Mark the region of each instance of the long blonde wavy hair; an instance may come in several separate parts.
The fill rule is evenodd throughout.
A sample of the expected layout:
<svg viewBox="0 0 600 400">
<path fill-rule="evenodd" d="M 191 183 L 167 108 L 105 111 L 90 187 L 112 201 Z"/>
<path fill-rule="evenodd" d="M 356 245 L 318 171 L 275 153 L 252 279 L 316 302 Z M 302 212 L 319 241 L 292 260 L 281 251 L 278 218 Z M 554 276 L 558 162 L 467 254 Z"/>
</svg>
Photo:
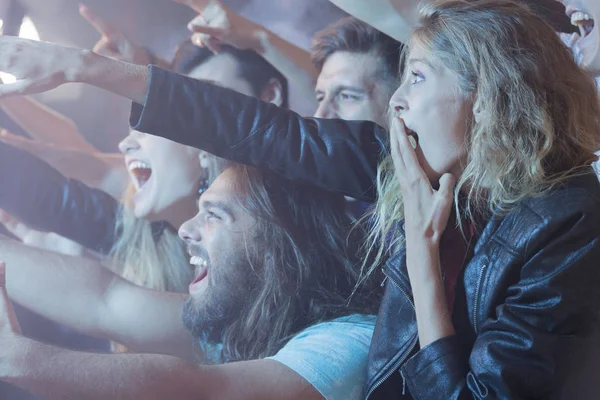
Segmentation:
<svg viewBox="0 0 600 400">
<path fill-rule="evenodd" d="M 427 50 L 437 61 L 457 74 L 461 91 L 472 99 L 478 117 L 471 117 L 467 134 L 467 155 L 462 175 L 456 178 L 455 201 L 458 222 L 486 212 L 502 215 L 514 209 L 523 199 L 541 195 L 573 176 L 591 171 L 590 164 L 597 159 L 594 151 L 600 149 L 600 106 L 594 80 L 578 67 L 573 57 L 550 26 L 526 7 L 509 0 L 451 0 L 435 2 L 421 9 L 420 19 L 404 52 L 418 45 Z M 403 219 L 403 202 L 391 157 L 387 156 L 379 167 L 377 181 L 378 199 L 372 214 L 374 224 L 366 247 L 376 255 L 372 271 L 390 251 L 397 251 L 405 241 L 398 228 Z"/>
</svg>

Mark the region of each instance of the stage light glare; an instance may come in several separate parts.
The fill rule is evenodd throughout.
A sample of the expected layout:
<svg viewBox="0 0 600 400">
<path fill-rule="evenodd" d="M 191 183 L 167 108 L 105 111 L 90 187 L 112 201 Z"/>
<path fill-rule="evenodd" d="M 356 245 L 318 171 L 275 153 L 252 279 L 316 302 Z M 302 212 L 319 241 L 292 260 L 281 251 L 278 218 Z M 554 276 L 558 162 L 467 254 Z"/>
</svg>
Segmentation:
<svg viewBox="0 0 600 400">
<path fill-rule="evenodd" d="M 25 16 L 22 22 L 19 33 L 19 37 L 27 39 L 39 41 L 40 39 L 39 33 L 32 20 L 27 16 Z"/>
</svg>

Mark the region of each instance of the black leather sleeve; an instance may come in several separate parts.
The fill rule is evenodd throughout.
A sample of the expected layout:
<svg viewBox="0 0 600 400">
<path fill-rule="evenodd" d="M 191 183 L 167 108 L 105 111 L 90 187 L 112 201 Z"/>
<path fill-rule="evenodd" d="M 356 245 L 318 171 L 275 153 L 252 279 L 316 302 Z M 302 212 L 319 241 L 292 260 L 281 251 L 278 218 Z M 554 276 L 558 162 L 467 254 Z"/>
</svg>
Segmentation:
<svg viewBox="0 0 600 400">
<path fill-rule="evenodd" d="M 522 263 L 514 282 L 502 294 L 506 299 L 495 308 L 495 315 L 481 322 L 474 345 L 469 353 L 455 336 L 443 338 L 423 348 L 403 366 L 402 374 L 414 399 L 514 399 L 545 398 L 564 383 L 568 371 L 562 364 L 568 353 L 593 328 L 600 301 L 600 270 L 597 265 L 600 258 L 600 221 L 597 200 L 591 202 L 583 191 L 580 196 L 563 196 L 559 198 L 562 209 L 538 206 L 521 215 L 514 225 L 527 227 L 523 235 L 513 230 L 503 238 L 494 239 L 513 243 L 520 251 Z M 489 282 L 502 271 L 488 270 Z M 483 292 L 492 292 L 483 280 Z"/>
<path fill-rule="evenodd" d="M 227 159 L 272 170 L 290 179 L 312 184 L 365 201 L 373 201 L 375 197 L 375 182 L 378 162 L 385 148 L 387 133 L 383 128 L 371 122 L 316 119 L 301 117 L 293 112 L 226 89 L 151 66 L 151 75 L 148 94 L 144 105 L 133 104 L 130 123 L 134 129 L 159 136 L 187 145 L 199 148 Z"/>
<path fill-rule="evenodd" d="M 109 195 L 99 190 L 91 188 L 78 181 L 66 178 L 45 162 L 22 150 L 0 143 L 0 207 L 16 217 L 29 226 L 43 231 L 54 232 L 77 242 L 89 249 L 105 254 L 109 252 L 114 242 L 114 232 L 119 203 Z"/>
</svg>

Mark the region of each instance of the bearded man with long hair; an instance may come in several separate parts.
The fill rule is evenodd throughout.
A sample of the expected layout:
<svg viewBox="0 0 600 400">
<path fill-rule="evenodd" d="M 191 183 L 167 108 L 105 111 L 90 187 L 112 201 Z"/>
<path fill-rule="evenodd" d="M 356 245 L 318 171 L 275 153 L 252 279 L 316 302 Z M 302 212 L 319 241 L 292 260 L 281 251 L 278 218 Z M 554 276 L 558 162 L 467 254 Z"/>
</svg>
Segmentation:
<svg viewBox="0 0 600 400">
<path fill-rule="evenodd" d="M 374 326 L 377 292 L 367 286 L 355 291 L 360 274 L 360 262 L 347 251 L 352 240 L 348 234 L 352 221 L 344 212 L 344 197 L 321 190 L 291 183 L 278 175 L 239 165 L 228 167 L 200 197 L 198 214 L 181 226 L 180 235 L 187 243 L 196 278 L 190 285 L 190 295 L 152 291 L 129 283 L 94 261 L 31 249 L 5 240 L 0 243 L 0 253 L 6 264 L 7 280 L 0 335 L 6 353 L 1 358 L 1 379 L 46 398 L 108 399 L 205 399 L 358 399 L 362 397 L 368 350 Z M 122 343 L 130 349 L 148 354 L 89 354 L 55 348 L 20 336 L 11 316 L 7 296 L 38 313 L 74 329 Z"/>
</svg>

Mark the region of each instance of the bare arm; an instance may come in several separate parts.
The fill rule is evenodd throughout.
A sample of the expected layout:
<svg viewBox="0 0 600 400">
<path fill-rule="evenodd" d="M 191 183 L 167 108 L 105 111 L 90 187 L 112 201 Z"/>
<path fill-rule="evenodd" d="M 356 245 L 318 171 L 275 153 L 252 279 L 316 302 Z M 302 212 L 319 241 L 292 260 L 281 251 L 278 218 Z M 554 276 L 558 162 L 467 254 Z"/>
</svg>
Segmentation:
<svg viewBox="0 0 600 400">
<path fill-rule="evenodd" d="M 0 101 L 0 106 L 5 113 L 33 138 L 42 142 L 89 152 L 96 152 L 95 147 L 88 143 L 72 120 L 61 114 L 49 108 L 32 98 L 28 97 L 14 97 Z"/>
<path fill-rule="evenodd" d="M 2 36 L 0 40 L 0 70 L 14 75 L 18 80 L 14 83 L 0 85 L 0 98 L 18 95 L 24 95 L 44 92 L 55 88 L 66 83 L 81 82 L 109 91 L 143 105 L 149 82 L 149 72 L 147 67 L 127 63 L 105 57 L 90 51 L 47 43 L 32 41 L 16 37 Z"/>
<path fill-rule="evenodd" d="M 173 355 L 192 359 L 194 355 L 192 338 L 181 322 L 181 312 L 186 296 L 180 294 L 157 292 L 136 286 L 124 280 L 97 262 L 86 258 L 66 256 L 29 247 L 7 240 L 0 240 L 0 254 L 7 263 L 8 293 L 14 301 L 56 322 L 90 335 L 114 340 L 134 350 Z"/>
<path fill-rule="evenodd" d="M 196 45 L 209 47 L 212 51 L 219 52 L 221 44 L 227 44 L 242 49 L 250 49 L 260 54 L 286 77 L 296 92 L 292 97 L 300 97 L 311 106 L 311 114 L 317 107 L 314 91 L 315 84 L 318 74 L 311 61 L 311 56 L 309 52 L 283 39 L 264 27 L 245 18 L 216 0 L 197 0 L 186 3 L 200 15 L 189 24 L 189 28 L 194 32 L 192 40 Z"/>
<path fill-rule="evenodd" d="M 234 363 L 218 366 L 197 366 L 170 356 L 135 354 L 102 355 L 81 353 L 57 348 L 18 337 L 10 341 L 13 346 L 2 346 L 2 379 L 50 400 L 77 399 L 95 400 L 116 399 L 124 400 L 131 399 L 162 400 L 166 399 L 189 400 L 242 400 L 319 400 L 323 398 L 312 386 L 296 373 L 274 360 L 260 360 Z"/>
<path fill-rule="evenodd" d="M 417 21 L 419 8 L 421 4 L 425 4 L 433 2 L 433 0 L 329 0 L 334 4 L 348 13 L 370 24 L 382 32 L 399 41 L 405 43 L 410 36 L 411 31 Z"/>
<path fill-rule="evenodd" d="M 36 342 L 21 336 L 17 320 L 6 290 L 6 282 L 12 280 L 10 276 L 6 279 L 5 263 L 0 263 L 0 340 L 3 344 L 0 348 L 0 379 L 12 383 L 46 399 L 158 399 L 191 399 L 227 399 L 268 400 L 272 399 L 295 400 L 315 400 L 324 398 L 305 379 L 279 362 L 271 360 L 260 360 L 234 363 L 218 366 L 198 366 L 171 356 L 143 354 L 91 354 L 61 349 Z"/>
</svg>

